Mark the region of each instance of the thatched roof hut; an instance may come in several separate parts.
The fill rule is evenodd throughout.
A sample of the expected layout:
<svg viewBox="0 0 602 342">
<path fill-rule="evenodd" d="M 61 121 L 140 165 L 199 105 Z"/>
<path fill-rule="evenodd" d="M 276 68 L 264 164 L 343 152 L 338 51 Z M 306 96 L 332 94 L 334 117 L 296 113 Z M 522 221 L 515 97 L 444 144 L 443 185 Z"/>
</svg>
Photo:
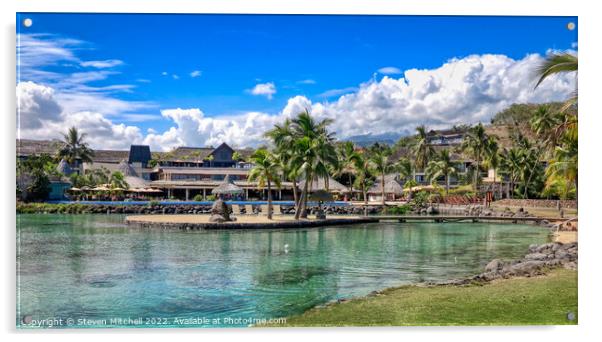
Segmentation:
<svg viewBox="0 0 602 342">
<path fill-rule="evenodd" d="M 310 192 L 321 190 L 326 190 L 332 193 L 344 193 L 349 192 L 349 189 L 331 177 L 328 177 L 328 190 L 326 187 L 326 183 L 324 178 L 315 179 L 310 183 L 308 188 Z M 299 183 L 299 188 L 303 189 L 305 185 L 305 181 L 301 180 Z"/>
<path fill-rule="evenodd" d="M 400 183 L 393 178 L 389 179 L 385 179 L 385 194 L 393 194 L 400 197 L 403 193 L 403 188 Z M 382 188 L 381 184 L 380 179 L 376 179 L 375 183 L 367 192 L 370 194 L 382 194 Z"/>
<path fill-rule="evenodd" d="M 229 175 L 226 175 L 222 183 L 212 190 L 212 194 L 216 195 L 219 194 L 235 194 L 242 193 L 243 189 L 236 185 L 234 183 L 230 178 Z"/>
</svg>

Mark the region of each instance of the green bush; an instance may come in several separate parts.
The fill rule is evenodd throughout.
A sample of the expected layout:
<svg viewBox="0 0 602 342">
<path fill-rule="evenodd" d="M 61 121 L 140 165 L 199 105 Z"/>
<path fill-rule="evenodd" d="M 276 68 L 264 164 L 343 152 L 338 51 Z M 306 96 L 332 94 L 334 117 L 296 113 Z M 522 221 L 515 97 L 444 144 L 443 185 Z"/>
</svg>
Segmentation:
<svg viewBox="0 0 602 342">
<path fill-rule="evenodd" d="M 193 197 L 193 201 L 203 201 L 203 196 L 200 194 L 198 194 Z"/>
<path fill-rule="evenodd" d="M 430 194 L 428 192 L 424 191 L 419 191 L 414 193 L 411 201 L 410 204 L 414 209 L 416 209 L 425 207 L 428 202 Z"/>
<path fill-rule="evenodd" d="M 152 207 L 152 206 L 156 206 L 160 205 L 159 201 L 155 200 L 150 200 L 152 201 L 149 201 L 148 205 Z"/>
<path fill-rule="evenodd" d="M 395 215 L 405 215 L 409 212 L 411 211 L 411 206 L 407 204 L 403 204 L 395 207 L 390 207 L 386 209 L 386 213 L 388 214 Z"/>
</svg>

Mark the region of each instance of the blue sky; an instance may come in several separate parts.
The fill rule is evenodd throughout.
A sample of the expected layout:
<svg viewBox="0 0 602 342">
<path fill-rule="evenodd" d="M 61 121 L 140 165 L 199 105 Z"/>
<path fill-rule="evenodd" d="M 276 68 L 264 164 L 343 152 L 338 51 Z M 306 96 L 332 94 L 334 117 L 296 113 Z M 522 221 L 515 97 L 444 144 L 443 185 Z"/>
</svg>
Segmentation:
<svg viewBox="0 0 602 342">
<path fill-rule="evenodd" d="M 549 50 L 576 50 L 577 30 L 566 29 L 569 22 L 578 23 L 576 18 L 560 17 L 319 16 L 229 15 L 101 14 L 25 14 L 17 14 L 17 22 L 30 17 L 34 24 L 28 28 L 18 24 L 19 33 L 41 42 L 57 42 L 58 48 L 65 49 L 71 56 L 44 61 L 35 61 L 22 66 L 20 82 L 30 81 L 53 89 L 62 110 L 97 112 L 113 124 L 137 127 L 141 133 L 139 140 L 145 140 L 147 132 L 163 133 L 173 127 L 179 129 L 177 118 L 161 113 L 171 109 L 200 109 L 203 119 L 239 116 L 254 112 L 277 116 L 281 114 L 291 99 L 299 96 L 315 105 L 329 106 L 335 104 L 345 94 L 357 94 L 370 83 L 381 84 L 383 78 L 401 79 L 407 69 L 436 70 L 453 58 L 461 60 L 473 55 L 499 55 L 518 62 L 530 55 L 544 56 Z M 98 108 L 86 109 L 84 103 L 76 104 L 68 95 L 77 92 L 124 102 L 124 106 L 104 113 Z M 68 78 L 78 74 L 77 87 L 62 89 L 60 77 Z M 381 134 L 383 130 L 367 131 L 352 129 L 346 134 Z M 436 118 L 425 118 L 426 122 L 443 123 Z M 45 74 L 33 71 L 53 72 L 52 81 Z M 314 108 L 319 112 L 326 116 L 329 109 Z M 180 143 L 207 143 L 207 139 Z"/>
</svg>

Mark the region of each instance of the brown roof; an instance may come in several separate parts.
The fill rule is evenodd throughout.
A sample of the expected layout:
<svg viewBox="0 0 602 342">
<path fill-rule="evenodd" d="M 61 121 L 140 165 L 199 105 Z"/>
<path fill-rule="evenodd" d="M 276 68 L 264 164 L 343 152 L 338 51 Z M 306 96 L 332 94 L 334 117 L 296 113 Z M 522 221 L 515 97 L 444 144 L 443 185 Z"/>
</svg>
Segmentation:
<svg viewBox="0 0 602 342">
<path fill-rule="evenodd" d="M 212 147 L 178 147 L 168 152 L 153 152 L 152 154 L 153 158 L 167 161 L 190 162 L 201 162 L 214 152 L 216 148 Z M 234 151 L 239 153 L 246 161 L 249 157 L 253 154 L 255 150 L 251 148 L 245 148 L 243 149 L 234 149 Z"/>
<path fill-rule="evenodd" d="M 238 168 L 222 168 L 212 167 L 210 168 L 206 167 L 202 168 L 196 167 L 187 167 L 189 168 L 175 167 L 172 168 L 168 167 L 162 167 L 160 168 L 163 173 L 174 174 L 195 174 L 218 175 L 241 175 L 245 176 L 249 174 L 250 169 Z"/>
<path fill-rule="evenodd" d="M 402 195 L 403 193 L 403 188 L 396 180 L 392 179 L 388 180 L 385 180 L 385 193 L 392 193 L 396 195 Z M 374 185 L 368 191 L 368 193 L 375 194 L 382 194 L 382 188 L 381 183 L 380 181 L 376 181 Z"/>
<path fill-rule="evenodd" d="M 129 157 L 129 151 L 111 150 L 94 150 L 93 162 L 101 162 L 118 163 L 123 160 L 127 160 Z"/>
<path fill-rule="evenodd" d="M 46 154 L 55 155 L 58 149 L 62 146 L 62 142 L 58 140 L 42 140 L 20 139 L 16 139 L 16 150 L 18 156 L 26 156 L 34 154 Z"/>
</svg>

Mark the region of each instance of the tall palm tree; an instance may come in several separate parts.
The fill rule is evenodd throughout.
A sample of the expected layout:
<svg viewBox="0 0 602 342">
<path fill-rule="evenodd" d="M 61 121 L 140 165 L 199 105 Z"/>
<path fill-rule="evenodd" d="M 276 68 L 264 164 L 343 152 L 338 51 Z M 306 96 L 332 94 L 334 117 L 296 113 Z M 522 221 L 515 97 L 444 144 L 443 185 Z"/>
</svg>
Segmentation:
<svg viewBox="0 0 602 342">
<path fill-rule="evenodd" d="M 279 174 L 280 172 L 279 163 L 276 157 L 266 149 L 257 149 L 250 158 L 254 166 L 251 170 L 248 177 L 249 181 L 258 181 L 258 186 L 262 188 L 267 186 L 268 198 L 268 219 L 272 220 L 272 194 L 271 190 L 274 183 L 279 189 L 281 185 Z"/>
<path fill-rule="evenodd" d="M 385 200 L 385 176 L 390 173 L 394 172 L 398 169 L 398 165 L 391 159 L 391 152 L 389 148 L 383 148 L 373 152 L 369 159 L 372 167 L 375 171 L 380 177 L 381 188 L 382 202 L 383 207 L 386 205 Z"/>
<path fill-rule="evenodd" d="M 438 178 L 442 176 L 445 178 L 446 190 L 446 195 L 450 194 L 449 193 L 450 183 L 450 176 L 455 175 L 457 171 L 456 163 L 452 162 L 448 149 L 444 149 L 439 152 L 436 156 L 435 160 L 432 160 L 429 162 L 425 171 L 428 179 L 432 182 L 435 182 Z"/>
<path fill-rule="evenodd" d="M 295 118 L 291 120 L 290 127 L 292 134 L 293 144 L 292 148 L 293 152 L 291 160 L 292 163 L 299 166 L 298 174 L 304 179 L 304 185 L 295 215 L 296 219 L 307 216 L 306 212 L 309 188 L 310 184 L 316 179 L 324 179 L 325 185 L 328 191 L 329 169 L 338 164 L 338 161 L 334 144 L 334 133 L 328 132 L 327 128 L 333 121 L 329 119 L 325 119 L 317 123 L 306 109 Z"/>
<path fill-rule="evenodd" d="M 504 151 L 501 157 L 501 161 L 500 165 L 503 172 L 507 174 L 509 179 L 509 184 L 508 188 L 507 197 L 511 198 L 514 190 L 514 186 L 517 181 L 523 167 L 522 162 L 522 153 L 518 147 L 513 147 Z"/>
<path fill-rule="evenodd" d="M 497 172 L 500 165 L 500 160 L 498 143 L 496 139 L 492 137 L 488 137 L 485 150 L 485 157 L 484 162 L 487 166 L 489 168 L 493 170 L 493 186 L 495 190 L 497 182 Z M 501 185 L 499 191 L 501 197 Z"/>
<path fill-rule="evenodd" d="M 414 164 L 415 168 L 414 173 L 415 174 L 416 169 L 424 170 L 428 164 L 430 158 L 434 153 L 433 147 L 429 144 L 427 128 L 423 125 L 416 127 L 417 134 L 414 139 L 414 143 L 412 145 L 412 150 L 415 160 Z"/>
<path fill-rule="evenodd" d="M 340 175 L 347 174 L 348 178 L 349 186 L 349 191 L 351 197 L 353 194 L 353 185 L 352 178 L 357 172 L 355 167 L 356 165 L 355 161 L 359 157 L 358 153 L 355 149 L 353 142 L 349 141 L 341 143 L 337 147 L 338 157 L 339 159 L 338 168 L 336 173 Z"/>
<path fill-rule="evenodd" d="M 80 134 L 76 127 L 71 127 L 66 134 L 63 134 L 64 139 L 63 144 L 58 151 L 58 157 L 66 160 L 71 165 L 78 167 L 80 162 L 92 162 L 92 158 L 94 155 L 93 151 L 85 141 L 87 134 L 85 133 Z"/>
<path fill-rule="evenodd" d="M 488 138 L 485 132 L 484 126 L 480 123 L 469 129 L 462 142 L 461 148 L 464 152 L 469 154 L 473 158 L 475 162 L 475 168 L 473 184 L 475 191 L 477 190 L 478 182 L 480 175 L 480 169 L 481 163 L 484 158 L 488 141 Z"/>
<path fill-rule="evenodd" d="M 300 165 L 294 163 L 298 161 L 291 159 L 295 152 L 294 147 L 295 147 L 294 134 L 291 127 L 292 123 L 290 119 L 286 119 L 283 124 L 276 124 L 273 129 L 269 130 L 265 135 L 266 137 L 271 139 L 276 147 L 277 154 L 280 161 L 283 177 L 283 178 L 292 182 L 293 196 L 295 208 L 298 208 L 299 202 L 298 186 L 297 184 L 299 176 Z"/>
<path fill-rule="evenodd" d="M 371 162 L 365 153 L 358 153 L 354 161 L 354 167 L 356 174 L 356 185 L 362 192 L 362 197 L 364 201 L 364 204 L 368 204 L 367 189 L 372 185 L 371 168 Z"/>
</svg>

